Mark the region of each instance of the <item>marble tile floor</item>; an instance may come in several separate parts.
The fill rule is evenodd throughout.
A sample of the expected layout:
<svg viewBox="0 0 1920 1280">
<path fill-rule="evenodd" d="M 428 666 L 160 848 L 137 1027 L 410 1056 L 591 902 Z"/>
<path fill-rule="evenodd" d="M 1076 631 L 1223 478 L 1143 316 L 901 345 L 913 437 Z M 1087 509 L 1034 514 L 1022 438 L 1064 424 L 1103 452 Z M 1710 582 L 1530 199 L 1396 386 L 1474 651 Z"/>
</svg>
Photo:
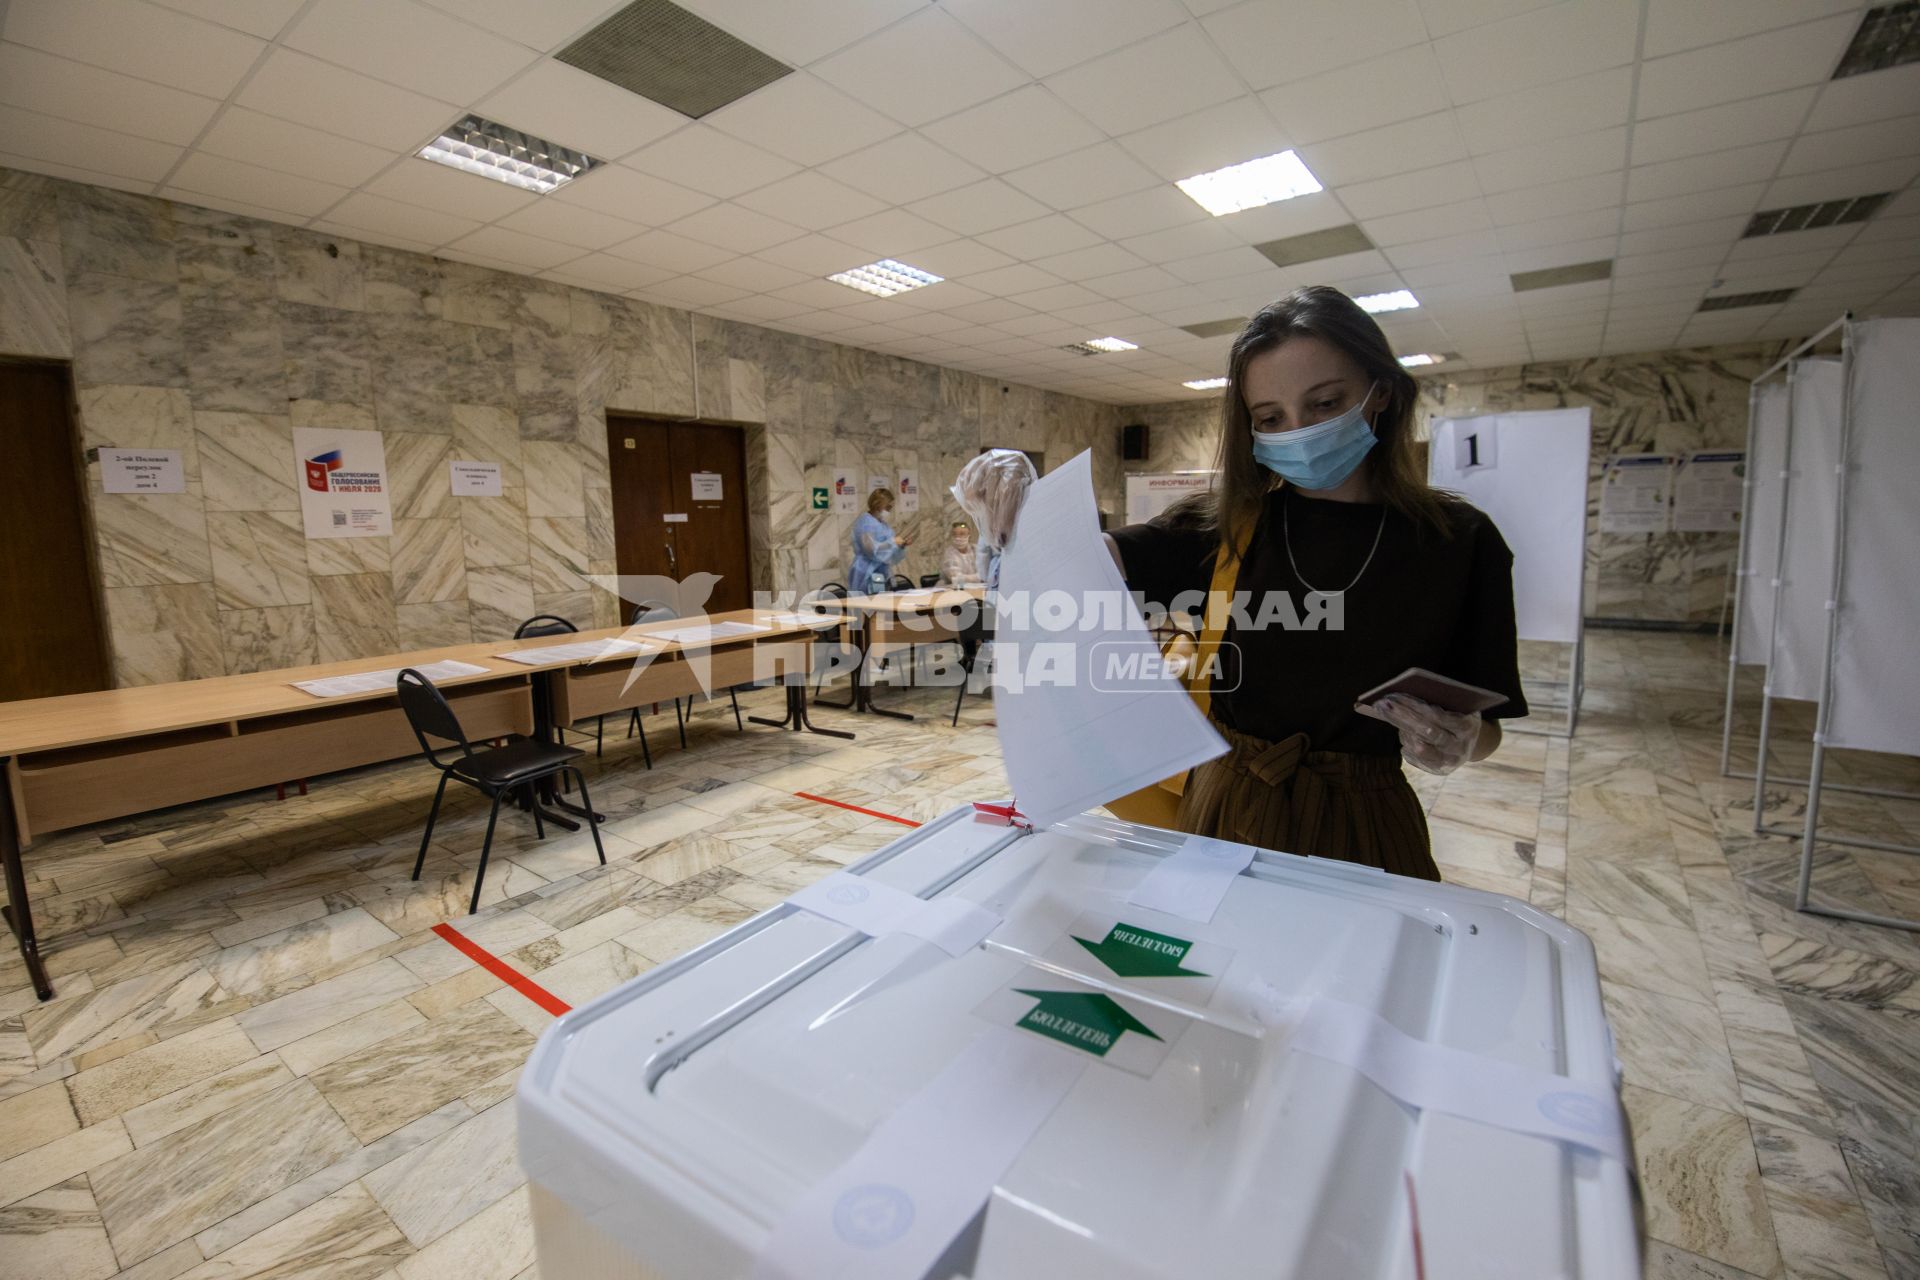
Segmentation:
<svg viewBox="0 0 1920 1280">
<path fill-rule="evenodd" d="M 682 753 L 666 715 L 648 721 L 657 767 L 647 772 L 617 726 L 591 778 L 610 862 L 598 867 L 585 833 L 536 841 L 527 822 L 503 820 L 478 916 L 464 915 L 486 810 L 473 793 L 450 794 L 420 883 L 407 879 L 433 776 L 408 762 L 317 780 L 305 798 L 252 794 L 60 835 L 29 850 L 27 867 L 58 998 L 39 1004 L 11 947 L 0 960 L 0 1272 L 13 1280 L 238 1280 L 246 1276 L 530 1280 L 536 1273 L 524 1182 L 513 1157 L 513 1082 L 548 1014 L 429 931 L 445 920 L 565 1001 L 577 1004 L 697 944 L 902 833 L 900 824 L 795 796 L 802 791 L 915 820 L 1005 789 L 987 700 L 970 698 L 958 729 L 947 727 L 950 691 L 900 691 L 883 696 L 922 714 L 911 724 L 819 711 L 822 722 L 857 730 L 855 743 L 755 729 L 737 735 L 723 701 L 701 707 Z M 1752 785 L 1718 775 L 1721 657 L 1710 638 L 1595 631 L 1578 738 L 1512 734 L 1493 760 L 1443 779 L 1414 774 L 1448 879 L 1521 897 L 1585 930 L 1597 946 L 1640 1164 L 1653 1280 L 1920 1276 L 1920 937 L 1794 913 L 1795 844 L 1751 834 Z M 1819 859 L 1817 890 L 1871 910 L 1920 912 L 1920 862 L 1827 846 Z M 1833 811 L 1853 828 L 1920 841 L 1920 803 L 1851 796 Z M 1920 790 L 1920 761 L 1864 756 L 1844 762 L 1851 775 Z M 1779 760 L 1791 768 L 1807 727 L 1803 707 L 1780 711 Z M 1737 757 L 1752 761 L 1752 716 L 1742 711 Z M 1781 786 L 1772 800 L 1791 813 L 1804 796 Z M 779 695 L 763 691 L 742 702 L 769 711 Z"/>
</svg>

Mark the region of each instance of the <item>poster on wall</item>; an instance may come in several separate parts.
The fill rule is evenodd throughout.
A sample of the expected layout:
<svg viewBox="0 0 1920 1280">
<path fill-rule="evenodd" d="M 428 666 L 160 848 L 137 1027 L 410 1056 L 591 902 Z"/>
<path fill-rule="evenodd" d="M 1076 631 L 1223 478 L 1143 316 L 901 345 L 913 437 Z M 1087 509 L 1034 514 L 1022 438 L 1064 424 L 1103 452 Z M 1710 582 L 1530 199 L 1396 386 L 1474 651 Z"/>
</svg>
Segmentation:
<svg viewBox="0 0 1920 1280">
<path fill-rule="evenodd" d="M 458 497 L 498 497 L 503 495 L 502 466 L 497 462 L 451 461 L 450 466 L 451 493 Z"/>
<path fill-rule="evenodd" d="M 855 473 L 851 468 L 835 468 L 832 475 L 833 510 L 837 514 L 854 514 L 862 509 Z"/>
<path fill-rule="evenodd" d="M 293 431 L 296 483 L 301 499 L 306 538 L 325 539 L 383 536 L 392 534 L 391 503 L 382 435 L 377 431 L 298 426 Z"/>
<path fill-rule="evenodd" d="M 1210 489 L 1215 475 L 1213 471 L 1192 471 L 1179 473 L 1126 475 L 1126 498 L 1125 519 L 1128 524 L 1142 523 L 1152 519 L 1180 499 Z"/>
<path fill-rule="evenodd" d="M 696 502 L 717 502 L 723 500 L 723 483 L 722 472 L 691 472 L 691 499 Z"/>
<path fill-rule="evenodd" d="M 1683 462 L 1674 483 L 1673 526 L 1677 531 L 1728 532 L 1739 529 L 1746 467 L 1744 451 L 1693 451 Z"/>
<path fill-rule="evenodd" d="M 870 473 L 867 478 L 867 486 L 862 495 L 863 508 L 866 494 L 870 494 L 877 489 L 891 492 L 894 487 L 892 480 L 884 474 Z"/>
<path fill-rule="evenodd" d="M 1599 526 L 1602 533 L 1641 534 L 1667 532 L 1670 523 L 1672 475 L 1676 458 L 1663 454 L 1614 454 L 1608 460 L 1601 490 Z"/>
<path fill-rule="evenodd" d="M 103 491 L 107 493 L 185 493 L 184 470 L 181 451 L 165 449 L 127 449 L 102 447 L 98 452 Z"/>
<path fill-rule="evenodd" d="M 896 494 L 899 509 L 902 514 L 915 514 L 920 508 L 920 491 L 917 468 L 900 468 L 898 472 L 898 483 Z"/>
</svg>

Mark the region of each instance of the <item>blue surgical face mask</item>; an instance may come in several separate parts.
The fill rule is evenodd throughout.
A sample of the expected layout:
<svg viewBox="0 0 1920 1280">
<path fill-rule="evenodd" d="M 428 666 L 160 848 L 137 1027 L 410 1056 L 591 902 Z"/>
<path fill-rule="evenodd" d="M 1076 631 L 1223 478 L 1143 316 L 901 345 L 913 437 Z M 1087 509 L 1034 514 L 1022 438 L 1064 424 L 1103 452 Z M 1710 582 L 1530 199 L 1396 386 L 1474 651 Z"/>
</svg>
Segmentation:
<svg viewBox="0 0 1920 1280">
<path fill-rule="evenodd" d="M 1370 384 L 1368 392 L 1350 409 L 1336 417 L 1314 425 L 1284 432 L 1252 432 L 1255 459 L 1288 481 L 1304 489 L 1322 491 L 1336 488 L 1354 472 L 1378 439 L 1363 413 L 1375 384 Z"/>
</svg>

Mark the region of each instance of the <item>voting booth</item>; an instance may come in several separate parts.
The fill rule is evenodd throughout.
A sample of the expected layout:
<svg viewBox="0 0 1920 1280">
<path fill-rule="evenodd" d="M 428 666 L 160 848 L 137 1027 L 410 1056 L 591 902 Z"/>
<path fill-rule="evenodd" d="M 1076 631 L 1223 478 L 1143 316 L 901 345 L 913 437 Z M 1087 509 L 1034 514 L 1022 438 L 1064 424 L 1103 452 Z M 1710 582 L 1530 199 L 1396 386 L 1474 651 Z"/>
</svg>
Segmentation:
<svg viewBox="0 0 1920 1280">
<path fill-rule="evenodd" d="M 1888 927 L 1920 929 L 1919 921 L 1814 901 L 1812 877 L 1817 844 L 1916 854 L 1920 846 L 1821 827 L 1821 797 L 1828 790 L 1920 800 L 1909 791 L 1828 780 L 1829 752 L 1837 748 L 1920 756 L 1920 685 L 1911 670 L 1912 639 L 1920 630 L 1920 510 L 1920 441 L 1913 408 L 1920 394 L 1920 319 L 1854 320 L 1848 315 L 1810 339 L 1757 378 L 1749 436 L 1772 477 L 1770 486 L 1755 476 L 1748 494 L 1752 510 L 1773 509 L 1771 528 L 1758 515 L 1743 537 L 1723 730 L 1722 773 L 1755 780 L 1755 832 L 1799 837 L 1802 849 L 1795 905 L 1802 911 Z M 1780 697 L 1817 703 L 1809 774 L 1805 779 L 1769 776 L 1773 702 Z M 1755 769 L 1747 775 L 1729 769 L 1736 668 L 1755 662 L 1766 664 Z M 1767 782 L 1807 788 L 1804 818 L 1794 827 L 1767 822 Z M 1838 359 L 1806 354 L 1837 329 L 1842 341 Z"/>
<path fill-rule="evenodd" d="M 541 1273 L 576 1280 L 713 1277 L 1310 1277 L 1523 1280 L 1639 1276 L 1631 1159 L 1591 945 L 1576 930 L 1511 898 L 1082 815 L 1036 832 L 964 808 L 948 813 L 691 952 L 563 1016 L 543 1034 L 518 1085 L 520 1155 L 529 1177 Z"/>
<path fill-rule="evenodd" d="M 1584 676 L 1584 585 L 1587 496 L 1591 427 L 1588 407 L 1433 419 L 1429 449 L 1429 481 L 1436 487 L 1457 492 L 1492 518 L 1514 555 L 1513 584 L 1518 639 L 1569 646 L 1567 694 L 1563 702 L 1539 704 L 1539 709 L 1564 710 L 1564 723 L 1557 736 L 1571 736 L 1577 723 Z"/>
</svg>

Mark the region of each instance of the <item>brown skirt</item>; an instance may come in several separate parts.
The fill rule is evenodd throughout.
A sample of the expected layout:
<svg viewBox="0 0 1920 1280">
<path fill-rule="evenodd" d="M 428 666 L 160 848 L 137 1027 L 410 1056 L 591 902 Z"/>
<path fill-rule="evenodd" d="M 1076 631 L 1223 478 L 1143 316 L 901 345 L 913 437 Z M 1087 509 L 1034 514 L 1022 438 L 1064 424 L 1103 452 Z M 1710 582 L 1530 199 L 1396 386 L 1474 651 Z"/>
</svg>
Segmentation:
<svg viewBox="0 0 1920 1280">
<path fill-rule="evenodd" d="M 1313 751 L 1305 733 L 1274 743 L 1214 724 L 1231 746 L 1230 753 L 1198 766 L 1186 782 L 1176 825 L 1180 830 L 1279 851 L 1349 861 L 1421 879 L 1440 881 L 1422 808 L 1397 758 Z"/>
</svg>

